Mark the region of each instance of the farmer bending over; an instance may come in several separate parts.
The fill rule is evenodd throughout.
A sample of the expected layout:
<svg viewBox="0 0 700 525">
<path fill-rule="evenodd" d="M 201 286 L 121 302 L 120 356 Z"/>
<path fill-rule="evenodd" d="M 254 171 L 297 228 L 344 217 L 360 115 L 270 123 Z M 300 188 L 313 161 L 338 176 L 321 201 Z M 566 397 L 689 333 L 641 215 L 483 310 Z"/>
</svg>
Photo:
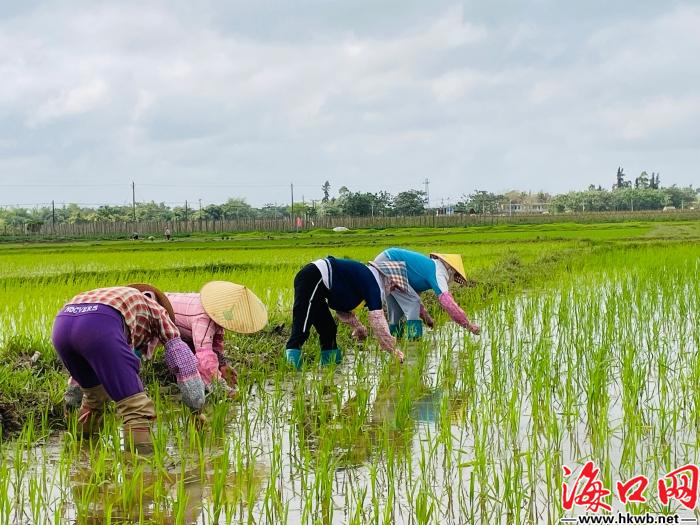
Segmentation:
<svg viewBox="0 0 700 525">
<path fill-rule="evenodd" d="M 352 260 L 327 257 L 308 264 L 297 273 L 294 280 L 294 295 L 292 331 L 286 346 L 286 360 L 297 368 L 301 367 L 301 347 L 308 338 L 311 326 L 315 327 L 319 335 L 321 348 L 321 364 L 340 363 L 343 355 L 336 342 L 337 325 L 329 309 L 335 310 L 339 319 L 353 328 L 352 336 L 359 340 L 367 338 L 367 330 L 352 311 L 364 302 L 369 312 L 369 323 L 382 348 L 391 353 L 403 362 L 404 356 L 390 332 L 382 309 L 384 298 L 391 291 L 408 287 L 405 264 L 393 262 L 380 262 L 365 264 Z"/>
<path fill-rule="evenodd" d="M 110 399 L 116 402 L 117 413 L 122 419 L 126 447 L 130 439 L 140 450 L 148 450 L 151 443 L 150 426 L 156 415 L 153 403 L 145 392 L 139 375 L 140 363 L 138 352 L 150 359 L 155 345 L 150 342 L 155 339 L 165 345 L 165 360 L 168 367 L 175 375 L 185 404 L 194 411 L 200 410 L 205 402 L 204 384 L 197 370 L 197 360 L 187 344 L 183 342 L 175 324 L 171 305 L 163 293 L 152 287 L 152 299 L 134 287 L 113 287 L 97 289 L 79 294 L 61 309 L 54 322 L 52 341 L 60 358 L 83 392 L 78 420 L 79 428 L 85 433 L 91 433 L 99 428 L 105 405 Z"/>
<path fill-rule="evenodd" d="M 430 253 L 430 257 L 420 253 L 400 248 L 389 248 L 376 257 L 375 263 L 390 261 L 404 262 L 407 270 L 409 286 L 406 290 L 393 290 L 387 298 L 387 304 L 390 332 L 397 337 L 402 337 L 405 322 L 408 339 L 418 339 L 423 336 L 421 318 L 432 329 L 434 322 L 421 302 L 419 293 L 432 289 L 436 294 L 441 305 L 455 322 L 477 336 L 480 332 L 480 327 L 469 320 L 466 314 L 457 304 L 449 291 L 448 283 L 452 281 L 462 284 L 466 284 L 465 272 L 461 256 L 457 254 Z"/>
<path fill-rule="evenodd" d="M 219 388 L 231 395 L 235 394 L 237 375 L 224 355 L 224 331 L 228 330 L 239 333 L 251 333 L 259 331 L 267 324 L 267 310 L 257 296 L 245 286 L 225 281 L 213 281 L 204 285 L 199 293 L 164 292 L 174 312 L 174 320 L 181 337 L 195 355 L 199 374 L 203 381 L 206 389 L 210 391 Z M 81 401 L 81 389 L 71 377 L 65 397 L 66 407 L 70 409 L 79 407 Z M 136 288 L 152 299 L 157 299 L 158 290 L 147 284 L 133 284 L 128 286 Z M 150 341 L 147 352 L 151 353 L 158 343 L 157 339 Z"/>
<path fill-rule="evenodd" d="M 196 355 L 198 372 L 209 390 L 218 385 L 230 393 L 235 393 L 236 373 L 224 356 L 224 330 L 246 334 L 257 332 L 267 324 L 267 310 L 258 297 L 245 286 L 225 281 L 213 281 L 204 285 L 199 293 L 166 293 L 175 313 L 175 321 L 182 338 Z"/>
</svg>

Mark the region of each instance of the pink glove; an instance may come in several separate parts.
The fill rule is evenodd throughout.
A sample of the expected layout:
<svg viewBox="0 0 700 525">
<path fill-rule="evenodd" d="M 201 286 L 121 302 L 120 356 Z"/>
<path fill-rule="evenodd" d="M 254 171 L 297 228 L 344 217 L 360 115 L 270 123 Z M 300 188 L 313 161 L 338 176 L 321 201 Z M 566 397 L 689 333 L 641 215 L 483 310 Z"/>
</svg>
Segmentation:
<svg viewBox="0 0 700 525">
<path fill-rule="evenodd" d="M 386 319 L 382 310 L 374 310 L 369 312 L 368 316 L 370 325 L 379 341 L 381 347 L 398 358 L 402 364 L 404 360 L 404 354 L 396 345 L 396 340 L 390 333 Z"/>
</svg>

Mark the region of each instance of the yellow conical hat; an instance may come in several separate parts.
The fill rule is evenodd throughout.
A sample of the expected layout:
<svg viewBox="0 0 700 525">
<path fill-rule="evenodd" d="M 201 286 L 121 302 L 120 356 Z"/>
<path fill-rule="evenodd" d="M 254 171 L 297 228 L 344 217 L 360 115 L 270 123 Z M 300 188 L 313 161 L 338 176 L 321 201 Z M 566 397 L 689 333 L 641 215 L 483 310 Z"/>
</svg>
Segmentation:
<svg viewBox="0 0 700 525">
<path fill-rule="evenodd" d="M 460 284 L 466 284 L 466 274 L 461 255 L 457 254 L 452 254 L 430 253 L 430 258 L 439 259 L 450 267 L 456 272 L 455 281 Z"/>
<path fill-rule="evenodd" d="M 200 296 L 203 308 L 216 323 L 228 330 L 240 333 L 251 333 L 261 330 L 267 323 L 268 318 L 266 307 L 258 297 L 245 286 L 226 281 L 212 281 L 205 284 L 200 291 Z"/>
</svg>

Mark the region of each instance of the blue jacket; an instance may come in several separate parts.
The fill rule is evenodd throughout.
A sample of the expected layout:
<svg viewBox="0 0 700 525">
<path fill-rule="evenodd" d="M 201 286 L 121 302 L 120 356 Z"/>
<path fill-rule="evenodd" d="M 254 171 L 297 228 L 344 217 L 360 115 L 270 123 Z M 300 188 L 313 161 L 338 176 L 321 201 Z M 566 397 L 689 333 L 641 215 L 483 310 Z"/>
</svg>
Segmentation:
<svg viewBox="0 0 700 525">
<path fill-rule="evenodd" d="M 393 261 L 401 261 L 405 262 L 407 270 L 409 283 L 414 290 L 419 293 L 432 289 L 438 295 L 449 290 L 441 288 L 437 278 L 436 262 L 426 255 L 416 252 L 400 248 L 389 248 L 384 252 L 389 259 Z"/>
</svg>

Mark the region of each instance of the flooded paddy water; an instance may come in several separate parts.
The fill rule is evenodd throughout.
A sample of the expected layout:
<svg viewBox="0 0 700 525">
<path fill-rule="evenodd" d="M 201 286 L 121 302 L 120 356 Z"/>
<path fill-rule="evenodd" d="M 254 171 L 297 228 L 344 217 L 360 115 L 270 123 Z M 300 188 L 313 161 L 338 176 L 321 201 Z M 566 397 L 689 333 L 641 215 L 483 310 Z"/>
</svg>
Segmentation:
<svg viewBox="0 0 700 525">
<path fill-rule="evenodd" d="M 562 502 L 562 482 L 574 487 L 576 476 L 589 459 L 599 470 L 599 481 L 613 493 L 602 499 L 615 511 L 674 513 L 689 520 L 697 516 L 677 498 L 664 505 L 657 495 L 657 481 L 682 465 L 697 463 L 700 450 L 700 279 L 699 262 L 689 260 L 659 273 L 653 266 L 631 271 L 613 270 L 572 277 L 546 289 L 530 291 L 492 303 L 475 314 L 483 329 L 480 338 L 469 336 L 445 321 L 420 342 L 404 344 L 407 362 L 399 366 L 375 348 L 348 347 L 342 365 L 324 369 L 311 361 L 298 374 L 281 366 L 242 374 L 237 400 L 209 403 L 207 427 L 199 431 L 166 390 L 151 387 L 161 416 L 155 432 L 156 454 L 144 459 L 122 452 L 118 423 L 111 417 L 97 440 L 78 442 L 69 431 L 51 435 L 39 425 L 28 425 L 15 441 L 2 443 L 0 466 L 0 523 L 351 523 L 559 523 L 561 518 L 591 511 L 581 504 L 565 512 Z M 622 504 L 615 491 L 616 482 L 647 476 L 646 502 Z M 304 350 L 312 354 L 315 342 L 308 341 Z M 573 472 L 565 477 L 564 465 Z"/>
</svg>

